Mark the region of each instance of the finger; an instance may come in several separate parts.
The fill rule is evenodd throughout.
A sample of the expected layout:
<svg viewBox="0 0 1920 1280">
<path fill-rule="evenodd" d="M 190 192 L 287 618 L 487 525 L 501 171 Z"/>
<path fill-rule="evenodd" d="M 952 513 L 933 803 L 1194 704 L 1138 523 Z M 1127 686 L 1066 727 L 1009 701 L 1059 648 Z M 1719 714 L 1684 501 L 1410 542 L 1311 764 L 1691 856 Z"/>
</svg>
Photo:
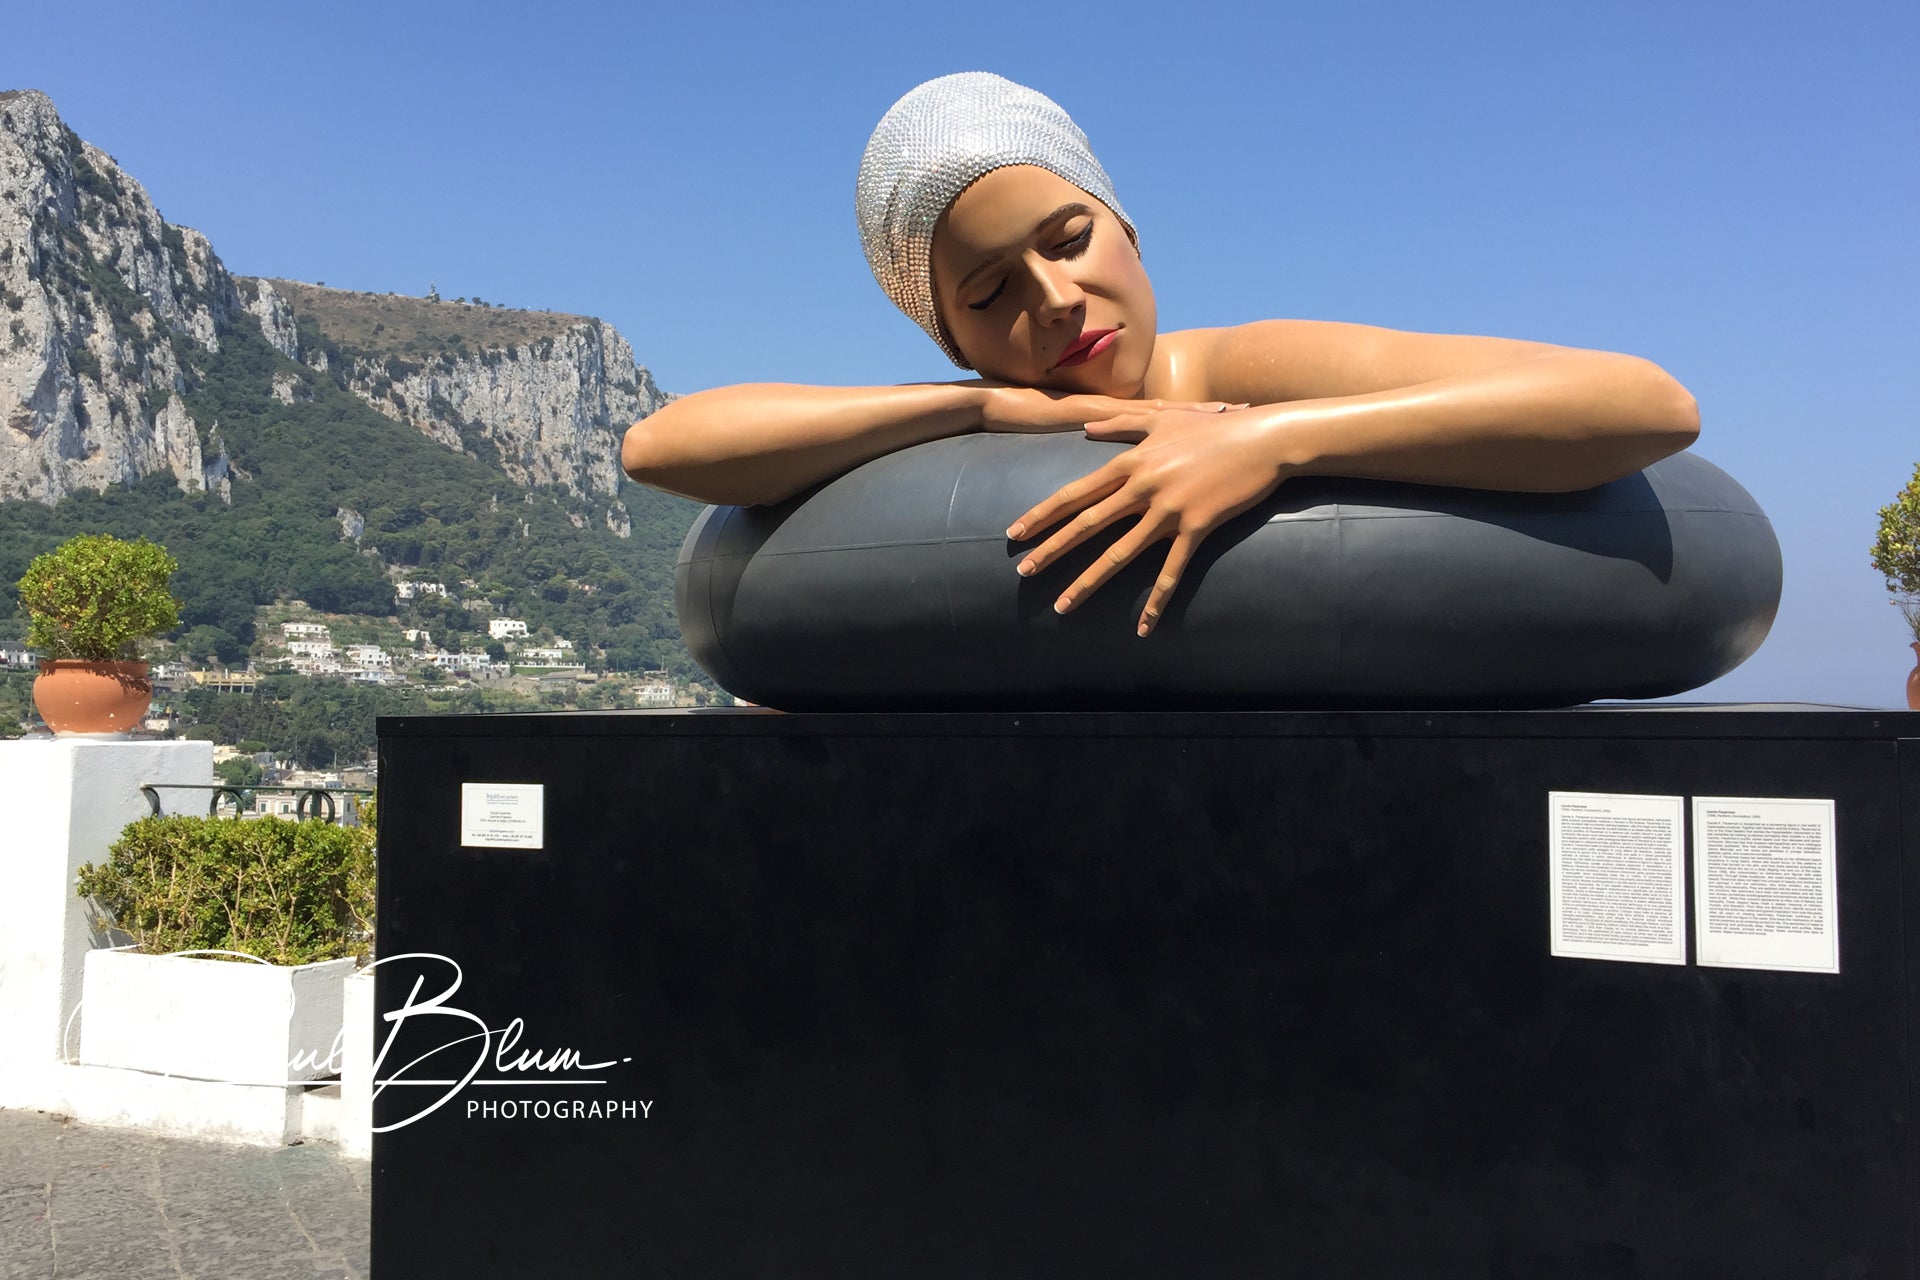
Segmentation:
<svg viewBox="0 0 1920 1280">
<path fill-rule="evenodd" d="M 1246 404 L 1238 403 L 1214 401 L 1177 404 L 1168 407 L 1186 411 L 1212 414 L 1247 408 Z"/>
<path fill-rule="evenodd" d="M 1099 501 L 1125 484 L 1126 474 L 1115 469 L 1116 459 L 1082 479 L 1069 483 L 1016 519 L 1006 530 L 1006 536 L 1013 540 L 1021 540 L 1091 503 Z"/>
<path fill-rule="evenodd" d="M 1225 403 L 1216 401 L 1200 402 L 1153 400 L 1131 400 L 1109 399 L 1110 411 L 1100 416 L 1144 415 L 1165 412 L 1205 412 L 1209 413 L 1221 411 Z"/>
<path fill-rule="evenodd" d="M 1212 414 L 1247 408 L 1247 404 L 1214 401 L 1196 402 L 1153 400 L 1108 400 L 1106 403 L 1087 413 L 1090 419 L 1142 417 L 1165 412 L 1194 412 Z"/>
<path fill-rule="evenodd" d="M 1017 567 L 1022 577 L 1034 576 L 1060 556 L 1086 540 L 1117 519 L 1139 510 L 1139 503 L 1128 496 L 1123 489 L 1117 488 L 1101 500 L 1083 510 L 1044 543 L 1026 556 Z"/>
<path fill-rule="evenodd" d="M 1085 433 L 1092 439 L 1137 443 L 1147 438 L 1151 433 L 1149 428 L 1141 424 L 1138 414 L 1124 417 L 1112 418 L 1085 424 Z"/>
<path fill-rule="evenodd" d="M 1062 407 L 1079 416 L 1082 423 L 1119 417 L 1136 417 L 1162 411 L 1166 407 L 1163 401 L 1132 400 L 1096 395 L 1081 395 L 1062 402 Z"/>
<path fill-rule="evenodd" d="M 1181 532 L 1175 539 L 1145 606 L 1136 633 L 1143 638 L 1154 629 L 1165 610 L 1199 542 L 1199 536 Z"/>
<path fill-rule="evenodd" d="M 1055 602 L 1055 611 L 1063 614 L 1078 606 L 1097 589 L 1132 561 L 1146 548 L 1166 536 L 1163 528 L 1157 524 L 1149 525 L 1144 521 L 1115 541 Z"/>
</svg>

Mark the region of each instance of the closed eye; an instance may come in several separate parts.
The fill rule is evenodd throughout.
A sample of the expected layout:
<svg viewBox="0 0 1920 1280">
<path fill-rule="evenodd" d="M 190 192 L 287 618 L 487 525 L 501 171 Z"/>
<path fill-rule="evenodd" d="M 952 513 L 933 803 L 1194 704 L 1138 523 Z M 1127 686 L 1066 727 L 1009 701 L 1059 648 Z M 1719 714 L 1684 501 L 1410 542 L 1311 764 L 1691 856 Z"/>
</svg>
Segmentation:
<svg viewBox="0 0 1920 1280">
<path fill-rule="evenodd" d="M 1060 257 L 1070 259 L 1078 257 L 1086 251 L 1090 244 L 1094 225 L 1090 218 L 1085 227 L 1077 234 L 1053 246 L 1052 252 Z M 979 301 L 967 304 L 970 310 L 985 311 L 1004 294 L 1009 279 L 1004 275 L 990 294 Z"/>
<path fill-rule="evenodd" d="M 980 301 L 968 304 L 969 308 L 976 311 L 984 311 L 1004 293 L 1007 283 L 1007 278 L 1003 276 L 991 294 Z"/>
</svg>

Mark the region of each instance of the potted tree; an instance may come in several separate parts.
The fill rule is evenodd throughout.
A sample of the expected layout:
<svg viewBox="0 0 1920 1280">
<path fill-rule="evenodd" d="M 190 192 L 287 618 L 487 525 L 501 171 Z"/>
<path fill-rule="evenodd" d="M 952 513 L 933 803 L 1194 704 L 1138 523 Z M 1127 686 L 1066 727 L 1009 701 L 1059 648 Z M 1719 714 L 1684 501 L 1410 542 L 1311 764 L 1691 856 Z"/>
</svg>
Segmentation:
<svg viewBox="0 0 1920 1280">
<path fill-rule="evenodd" d="M 1874 568 L 1882 573 L 1909 628 L 1917 664 L 1907 679 L 1907 706 L 1920 711 L 1920 465 L 1916 465 L 1913 476 L 1891 503 L 1880 509 L 1878 535 L 1871 549 L 1871 561 Z"/>
<path fill-rule="evenodd" d="M 142 538 L 128 542 L 104 534 L 79 536 L 34 559 L 19 583 L 19 598 L 30 619 L 28 645 L 43 654 L 33 692 L 36 709 L 56 734 L 123 734 L 137 724 L 152 700 L 147 664 L 138 657 L 135 642 L 178 626 L 178 604 L 167 589 L 177 563 L 163 548 Z"/>
</svg>

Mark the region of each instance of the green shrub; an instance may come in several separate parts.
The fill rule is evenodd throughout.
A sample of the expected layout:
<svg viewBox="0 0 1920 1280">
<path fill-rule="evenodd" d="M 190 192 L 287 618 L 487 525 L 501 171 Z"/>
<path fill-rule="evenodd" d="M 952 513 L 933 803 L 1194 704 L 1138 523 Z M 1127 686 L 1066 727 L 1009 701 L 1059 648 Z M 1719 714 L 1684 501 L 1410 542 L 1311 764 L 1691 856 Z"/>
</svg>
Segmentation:
<svg viewBox="0 0 1920 1280">
<path fill-rule="evenodd" d="M 371 952 L 374 897 L 374 836 L 372 827 L 347 828 L 317 821 L 243 820 L 177 816 L 144 819 L 129 825 L 111 848 L 105 866 L 83 865 L 78 876 L 78 895 L 92 899 L 110 921 L 152 954 L 191 950 L 229 950 L 289 966 Z"/>
<path fill-rule="evenodd" d="M 1870 552 L 1872 566 L 1883 574 L 1888 590 L 1896 594 L 1896 601 L 1913 632 L 1916 641 L 1920 641 L 1920 465 L 1916 465 L 1913 476 L 1890 504 L 1880 509 L 1878 533 Z"/>
<path fill-rule="evenodd" d="M 179 623 L 178 604 L 167 589 L 178 563 L 161 547 L 142 538 L 127 542 L 101 533 L 72 538 L 54 550 L 34 558 L 19 583 L 19 602 L 32 618 L 27 643 L 50 658 L 102 661 L 136 657 L 134 641 L 173 629 Z"/>
</svg>

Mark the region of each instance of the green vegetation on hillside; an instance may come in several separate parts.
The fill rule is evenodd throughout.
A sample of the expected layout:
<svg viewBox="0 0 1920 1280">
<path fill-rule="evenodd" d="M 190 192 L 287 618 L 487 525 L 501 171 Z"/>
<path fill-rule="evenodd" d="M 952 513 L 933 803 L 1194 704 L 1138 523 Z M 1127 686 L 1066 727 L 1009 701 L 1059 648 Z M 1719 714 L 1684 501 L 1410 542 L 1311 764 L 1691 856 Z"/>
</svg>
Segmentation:
<svg viewBox="0 0 1920 1280">
<path fill-rule="evenodd" d="M 234 744 L 249 742 L 303 768 L 337 768 L 370 758 L 375 746 L 375 720 L 379 716 L 526 712 L 574 707 L 590 709 L 620 706 L 615 690 L 606 682 L 563 695 L 520 696 L 499 687 L 364 686 L 336 680 L 291 676 L 262 677 L 251 694 L 221 693 L 196 688 L 156 698 L 156 708 L 176 712 L 187 736 Z"/>
<path fill-rule="evenodd" d="M 591 323 L 589 318 L 570 314 L 491 307 L 469 303 L 325 288 L 293 281 L 271 279 L 266 281 L 287 300 L 297 316 L 310 317 L 327 340 L 349 354 L 384 356 L 409 354 L 422 355 L 469 347 L 473 350 L 525 344 L 562 334 L 573 325 Z"/>
<path fill-rule="evenodd" d="M 176 736 L 236 745 L 248 752 L 269 752 L 277 759 L 308 769 L 342 768 L 365 762 L 374 750 L 376 718 L 384 715 L 515 713 L 573 709 L 620 709 L 634 706 L 631 690 L 612 680 L 520 693 L 505 683 L 370 686 L 334 679 L 287 675 L 260 677 L 251 693 L 218 692 L 196 687 L 156 693 L 152 715 L 176 717 Z M 31 715 L 32 672 L 0 672 L 0 740 L 18 736 Z M 216 765 L 216 774 L 232 785 L 246 787 L 262 782 L 258 766 L 243 758 Z"/>
<path fill-rule="evenodd" d="M 18 731 L 16 727 L 20 722 L 27 719 L 34 710 L 31 695 L 34 673 L 26 671 L 0 671 L 0 738 L 15 736 Z"/>
<path fill-rule="evenodd" d="M 474 710 L 446 700 L 431 708 L 425 692 L 419 688 L 359 686 L 348 682 L 289 677 L 264 677 L 251 695 L 189 690 L 160 701 L 177 711 L 185 724 L 215 728 L 217 733 L 193 734 L 228 743 L 253 740 L 303 767 L 326 768 L 366 758 L 373 752 L 375 719 L 381 715 L 423 714 L 431 710 Z"/>
<path fill-rule="evenodd" d="M 454 452 L 379 414 L 329 376 L 284 359 L 265 342 L 250 315 L 223 334 L 218 354 L 178 343 L 192 374 L 185 398 L 211 458 L 223 442 L 234 468 L 230 507 L 213 493 L 180 493 L 170 476 L 151 475 L 130 488 L 72 495 L 54 507 L 23 501 L 0 502 L 0 637 L 23 633 L 13 587 L 33 556 L 80 532 L 104 532 L 159 541 L 181 561 L 172 588 L 183 605 L 180 638 L 190 654 L 239 663 L 252 642 L 256 606 L 295 597 L 324 612 L 388 616 L 395 610 L 389 563 L 419 578 L 444 581 L 453 592 L 572 639 L 585 659 L 600 646 L 611 670 L 658 668 L 689 678 L 698 671 L 681 646 L 672 601 L 673 557 L 698 508 L 687 501 L 631 485 L 621 494 L 632 518 L 632 537 L 623 541 L 604 527 L 605 501 L 578 500 L 561 489 L 526 490 L 476 459 Z M 485 630 L 484 620 L 457 600 L 429 600 L 415 613 L 435 636 Z M 275 374 L 294 376 L 311 396 L 283 404 L 270 391 Z M 339 512 L 355 511 L 366 522 L 358 544 L 343 537 Z"/>
</svg>

